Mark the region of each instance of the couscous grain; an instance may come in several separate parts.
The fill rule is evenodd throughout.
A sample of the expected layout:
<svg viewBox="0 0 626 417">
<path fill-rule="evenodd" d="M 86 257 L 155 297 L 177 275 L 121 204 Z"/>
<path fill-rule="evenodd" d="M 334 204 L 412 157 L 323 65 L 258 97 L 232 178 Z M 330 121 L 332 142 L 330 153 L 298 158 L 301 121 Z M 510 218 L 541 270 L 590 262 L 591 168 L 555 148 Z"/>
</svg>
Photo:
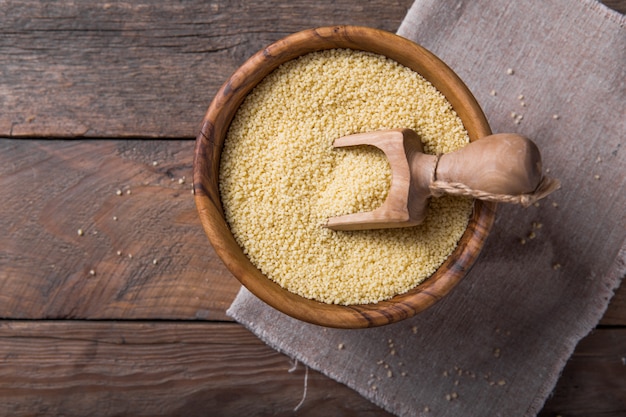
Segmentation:
<svg viewBox="0 0 626 417">
<path fill-rule="evenodd" d="M 330 50 L 308 54 L 284 64 L 269 75 L 247 96 L 233 119 L 223 147 L 220 169 L 220 191 L 226 219 L 236 240 L 250 260 L 270 279 L 294 293 L 326 303 L 353 304 L 375 303 L 408 291 L 433 273 L 455 248 L 468 223 L 473 201 L 465 198 L 447 197 L 431 199 L 428 216 L 423 224 L 412 228 L 343 232 L 322 227 L 328 217 L 375 209 L 386 197 L 390 181 L 390 168 L 382 152 L 372 148 L 333 149 L 333 140 L 345 135 L 382 129 L 409 128 L 416 131 L 424 143 L 427 153 L 447 153 L 464 146 L 470 141 L 461 121 L 442 94 L 417 73 L 383 56 L 349 50 Z"/>
</svg>

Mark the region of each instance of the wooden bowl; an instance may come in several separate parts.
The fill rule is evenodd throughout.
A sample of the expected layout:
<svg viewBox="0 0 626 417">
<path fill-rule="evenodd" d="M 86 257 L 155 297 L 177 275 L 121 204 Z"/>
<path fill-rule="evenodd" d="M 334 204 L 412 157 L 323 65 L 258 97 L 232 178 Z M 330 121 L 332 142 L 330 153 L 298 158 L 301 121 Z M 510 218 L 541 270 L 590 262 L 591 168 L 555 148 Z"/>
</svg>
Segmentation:
<svg viewBox="0 0 626 417">
<path fill-rule="evenodd" d="M 476 259 L 493 224 L 496 204 L 476 201 L 469 225 L 453 252 L 434 274 L 412 290 L 387 300 L 373 304 L 342 306 L 309 300 L 288 291 L 267 278 L 251 263 L 235 240 L 224 217 L 218 186 L 220 155 L 228 128 L 238 108 L 246 96 L 260 81 L 281 64 L 305 54 L 326 49 L 341 48 L 367 51 L 383 55 L 417 72 L 427 79 L 446 97 L 460 117 L 472 141 L 491 134 L 489 125 L 480 107 L 469 90 L 455 73 L 433 54 L 407 39 L 377 29 L 348 26 L 338 26 L 306 30 L 289 36 L 276 42 L 257 53 L 235 71 L 218 92 L 207 111 L 196 141 L 194 164 L 194 188 L 196 204 L 203 227 L 216 252 L 236 278 L 256 296 L 271 306 L 294 318 L 324 326 L 340 328 L 362 328 L 389 324 L 411 317 L 432 305 L 446 295 L 468 271 Z"/>
</svg>

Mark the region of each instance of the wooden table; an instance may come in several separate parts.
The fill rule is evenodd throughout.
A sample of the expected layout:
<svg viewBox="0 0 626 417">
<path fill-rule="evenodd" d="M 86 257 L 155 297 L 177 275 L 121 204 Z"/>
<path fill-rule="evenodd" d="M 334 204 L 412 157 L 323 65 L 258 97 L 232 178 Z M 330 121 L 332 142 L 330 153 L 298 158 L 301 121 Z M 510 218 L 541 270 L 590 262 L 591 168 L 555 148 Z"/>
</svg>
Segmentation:
<svg viewBox="0 0 626 417">
<path fill-rule="evenodd" d="M 236 2 L 227 1 L 95 2 L 12 0 L 0 2 L 0 181 L 0 359 L 0 415 L 131 416 L 167 415 L 196 416 L 291 415 L 303 395 L 304 366 L 293 371 L 290 359 L 272 350 L 224 314 L 240 286 L 215 255 L 199 224 L 190 188 L 194 139 L 207 106 L 224 79 L 252 53 L 284 35 L 309 27 L 336 24 L 359 24 L 395 31 L 413 0 L 363 2 L 355 0 Z M 623 416 L 626 411 L 626 292 L 623 285 L 597 329 L 580 343 L 540 416 Z M 297 416 L 380 416 L 389 415 L 346 387 L 312 371 L 308 375 L 307 397 Z M 626 12 L 626 1 L 606 1 L 612 7 Z"/>
</svg>

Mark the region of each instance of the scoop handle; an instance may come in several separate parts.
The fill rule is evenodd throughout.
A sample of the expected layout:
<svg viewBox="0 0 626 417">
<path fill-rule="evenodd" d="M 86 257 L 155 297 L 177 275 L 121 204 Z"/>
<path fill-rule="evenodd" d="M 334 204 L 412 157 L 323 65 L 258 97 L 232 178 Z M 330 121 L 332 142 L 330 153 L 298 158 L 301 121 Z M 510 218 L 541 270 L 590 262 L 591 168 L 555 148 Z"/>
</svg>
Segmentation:
<svg viewBox="0 0 626 417">
<path fill-rule="evenodd" d="M 475 141 L 456 151 L 441 156 L 437 165 L 435 173 L 435 184 L 459 184 L 479 192 L 501 195 L 520 195 L 530 193 L 536 190 L 542 178 L 541 156 L 537 145 L 526 137 L 516 134 L 506 133 L 487 136 Z"/>
</svg>

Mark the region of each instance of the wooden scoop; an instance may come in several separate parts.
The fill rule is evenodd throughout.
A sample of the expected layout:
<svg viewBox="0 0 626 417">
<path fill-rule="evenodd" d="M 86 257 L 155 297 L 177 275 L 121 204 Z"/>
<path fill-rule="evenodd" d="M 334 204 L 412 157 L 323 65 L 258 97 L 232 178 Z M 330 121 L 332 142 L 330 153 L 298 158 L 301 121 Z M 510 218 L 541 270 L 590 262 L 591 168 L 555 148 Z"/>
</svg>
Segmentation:
<svg viewBox="0 0 626 417">
<path fill-rule="evenodd" d="M 407 227 L 420 224 L 426 216 L 429 197 L 446 194 L 465 195 L 484 200 L 522 204 L 526 206 L 559 188 L 559 181 L 542 178 L 541 157 L 538 148 L 531 140 L 516 134 L 496 134 L 484 137 L 458 150 L 441 156 L 424 154 L 422 142 L 414 131 L 409 129 L 396 129 L 350 135 L 335 140 L 333 145 L 338 148 L 360 145 L 371 145 L 383 150 L 391 167 L 392 179 L 387 198 L 381 206 L 372 211 L 345 215 L 329 218 L 325 226 L 335 230 L 356 230 Z"/>
</svg>

